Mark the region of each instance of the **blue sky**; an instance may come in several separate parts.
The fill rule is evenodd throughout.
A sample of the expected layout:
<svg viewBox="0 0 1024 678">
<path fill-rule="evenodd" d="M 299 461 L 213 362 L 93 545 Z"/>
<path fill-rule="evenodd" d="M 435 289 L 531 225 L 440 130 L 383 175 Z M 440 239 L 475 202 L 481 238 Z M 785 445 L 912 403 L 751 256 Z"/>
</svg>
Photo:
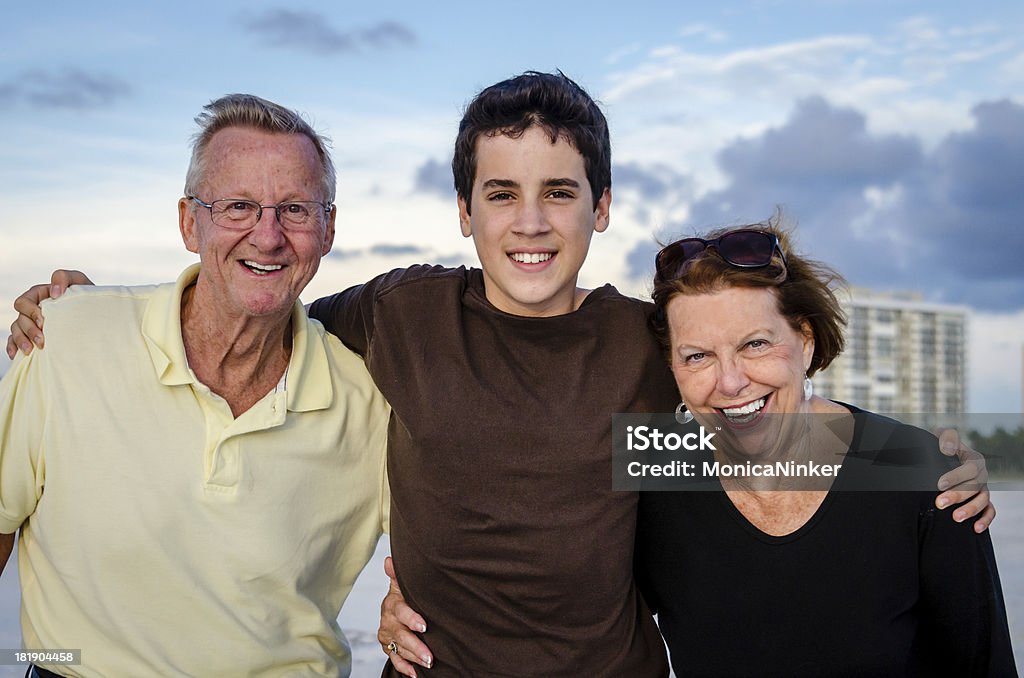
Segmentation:
<svg viewBox="0 0 1024 678">
<path fill-rule="evenodd" d="M 761 220 L 782 204 L 804 249 L 836 266 L 854 285 L 919 290 L 929 299 L 972 306 L 969 405 L 974 411 L 1019 411 L 1024 312 L 1024 227 L 1024 5 L 1018 2 L 768 1 L 701 3 L 593 3 L 565 6 L 530 2 L 493 6 L 476 3 L 196 3 L 175 3 L 48 3 L 46 15 L 22 2 L 5 6 L 4 49 L 0 54 L 0 183 L 5 207 L 0 218 L 0 308 L 56 266 L 80 267 L 102 283 L 166 281 L 194 258 L 183 250 L 175 225 L 193 117 L 204 103 L 226 92 L 251 91 L 303 111 L 333 139 L 339 172 L 339 231 L 335 249 L 303 298 L 338 290 L 389 268 L 424 261 L 453 264 L 475 262 L 471 244 L 459 235 L 448 164 L 460 110 L 479 88 L 525 70 L 563 69 L 603 103 L 612 128 L 614 166 L 612 228 L 596 237 L 582 284 L 613 282 L 628 293 L 645 294 L 656 236 L 667 237 L 712 226 Z"/>
</svg>

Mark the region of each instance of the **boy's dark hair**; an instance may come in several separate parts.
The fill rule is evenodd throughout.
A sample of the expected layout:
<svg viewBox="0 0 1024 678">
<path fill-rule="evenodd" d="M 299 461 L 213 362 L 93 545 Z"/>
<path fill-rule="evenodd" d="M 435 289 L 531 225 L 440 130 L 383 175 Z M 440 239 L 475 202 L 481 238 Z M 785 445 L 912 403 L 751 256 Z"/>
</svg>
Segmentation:
<svg viewBox="0 0 1024 678">
<path fill-rule="evenodd" d="M 582 155 L 595 209 L 600 198 L 611 183 L 611 153 L 607 121 L 598 106 L 583 88 L 559 71 L 554 74 L 529 71 L 520 75 L 485 88 L 468 105 L 459 126 L 452 164 L 456 194 L 465 201 L 468 213 L 471 207 L 471 193 L 477 165 L 476 142 L 481 135 L 517 138 L 533 126 L 542 127 L 555 144 L 560 136 Z"/>
</svg>

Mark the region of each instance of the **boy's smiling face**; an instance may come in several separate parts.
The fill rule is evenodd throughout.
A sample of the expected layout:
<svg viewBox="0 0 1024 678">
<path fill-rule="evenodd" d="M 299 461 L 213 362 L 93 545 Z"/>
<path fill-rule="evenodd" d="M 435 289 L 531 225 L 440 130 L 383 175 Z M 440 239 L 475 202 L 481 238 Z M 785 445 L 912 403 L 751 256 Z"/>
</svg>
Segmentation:
<svg viewBox="0 0 1024 678">
<path fill-rule="evenodd" d="M 551 316 L 569 313 L 577 307 L 577 278 L 588 252 L 592 233 L 604 231 L 608 225 L 611 194 L 606 190 L 595 207 L 582 155 L 561 136 L 554 144 L 545 130 L 532 126 L 516 139 L 504 135 L 482 136 L 476 141 L 476 171 L 471 194 L 472 216 L 468 213 L 465 201 L 459 198 L 460 221 L 463 235 L 472 237 L 482 266 L 487 300 L 501 311 L 522 316 Z"/>
</svg>

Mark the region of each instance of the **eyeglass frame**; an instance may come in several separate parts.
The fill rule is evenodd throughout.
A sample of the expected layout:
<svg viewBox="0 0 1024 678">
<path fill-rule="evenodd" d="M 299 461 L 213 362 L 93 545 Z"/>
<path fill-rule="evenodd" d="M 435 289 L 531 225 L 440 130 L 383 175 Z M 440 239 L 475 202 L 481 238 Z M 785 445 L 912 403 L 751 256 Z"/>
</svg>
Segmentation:
<svg viewBox="0 0 1024 678">
<path fill-rule="evenodd" d="M 770 266 L 777 251 L 782 261 L 783 267 L 787 266 L 786 258 L 777 234 L 767 231 L 756 229 L 738 229 L 723 234 L 716 238 L 709 240 L 697 237 L 682 238 L 666 245 L 657 254 L 655 260 L 656 278 L 663 280 L 669 279 L 664 273 L 664 269 L 668 267 L 668 263 L 662 264 L 661 261 L 666 252 L 679 246 L 683 243 L 696 242 L 703 244 L 704 249 L 689 256 L 681 257 L 676 261 L 676 269 L 671 278 L 675 279 L 682 275 L 681 269 L 684 263 L 698 257 L 713 246 L 718 257 L 731 266 L 746 269 L 764 268 Z M 745 264 L 737 262 L 722 253 L 719 243 L 722 239 L 744 233 L 754 233 L 765 236 L 771 239 L 771 245 L 767 259 L 764 263 Z"/>
<path fill-rule="evenodd" d="M 281 207 L 291 204 L 314 204 L 322 207 L 324 211 L 323 222 L 326 223 L 328 217 L 336 208 L 335 203 L 300 200 L 288 200 L 272 205 L 263 205 L 256 201 L 240 198 L 219 198 L 207 203 L 196 196 L 185 194 L 185 199 L 191 200 L 203 207 L 210 210 L 211 219 L 217 225 L 232 230 L 249 230 L 257 225 L 262 217 L 263 209 L 273 208 L 277 222 L 286 230 L 294 230 L 281 217 Z M 213 204 L 220 201 L 239 202 L 257 206 L 256 220 L 253 224 L 243 227 L 236 227 L 217 222 L 213 217 Z"/>
</svg>

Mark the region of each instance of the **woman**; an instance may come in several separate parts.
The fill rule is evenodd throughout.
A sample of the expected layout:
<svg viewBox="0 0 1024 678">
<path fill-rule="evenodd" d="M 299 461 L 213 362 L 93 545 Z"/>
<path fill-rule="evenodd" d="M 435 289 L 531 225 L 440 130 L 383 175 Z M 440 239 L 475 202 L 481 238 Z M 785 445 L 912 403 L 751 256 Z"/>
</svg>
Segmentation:
<svg viewBox="0 0 1024 678">
<path fill-rule="evenodd" d="M 787 463 L 833 467 L 837 474 L 808 478 L 736 472 L 713 479 L 723 492 L 641 492 L 636 574 L 648 603 L 656 612 L 678 676 L 920 675 L 1016 675 L 991 540 L 934 509 L 934 491 L 843 491 L 885 486 L 892 464 L 935 463 L 934 439 L 923 431 L 813 395 L 812 377 L 843 350 L 843 314 L 829 286 L 838 276 L 791 251 L 786 234 L 768 223 L 673 242 L 658 253 L 652 327 L 666 349 L 682 400 L 678 413 L 716 431 L 716 450 L 705 454 L 722 469 L 779 468 Z"/>
</svg>

